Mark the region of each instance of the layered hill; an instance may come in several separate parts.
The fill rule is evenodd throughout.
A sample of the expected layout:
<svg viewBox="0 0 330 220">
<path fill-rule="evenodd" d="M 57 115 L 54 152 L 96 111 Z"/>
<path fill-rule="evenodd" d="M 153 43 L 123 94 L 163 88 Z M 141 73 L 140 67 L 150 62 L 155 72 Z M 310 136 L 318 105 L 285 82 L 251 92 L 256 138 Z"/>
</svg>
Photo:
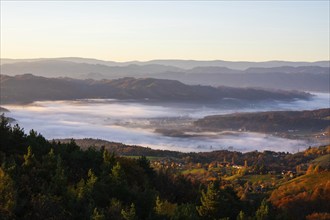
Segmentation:
<svg viewBox="0 0 330 220">
<path fill-rule="evenodd" d="M 206 130 L 237 130 L 261 132 L 272 132 L 303 131 L 308 132 L 325 131 L 330 124 L 330 109 L 329 108 L 325 109 L 322 109 L 310 111 L 274 111 L 268 112 L 246 113 L 240 113 L 225 115 L 220 115 L 208 116 L 198 120 L 195 123 L 195 125 Z"/>
<path fill-rule="evenodd" d="M 79 79 L 115 79 L 125 77 L 167 79 L 178 80 L 187 84 L 197 84 L 217 86 L 223 85 L 237 87 L 257 87 L 281 89 L 291 89 L 329 92 L 329 61 L 311 62 L 290 62 L 280 61 L 258 62 L 241 62 L 215 61 L 164 60 L 158 60 L 143 62 L 134 61 L 132 62 L 117 62 L 78 58 L 57 58 L 55 59 L 37 59 L 21 60 L 1 59 L 1 74 L 9 75 L 11 76 L 29 73 L 40 76 L 49 77 L 67 77 Z"/>
<path fill-rule="evenodd" d="M 105 98 L 125 100 L 174 101 L 194 101 L 198 102 L 221 101 L 227 99 L 236 99 L 249 101 L 276 100 L 308 99 L 311 95 L 303 92 L 291 91 L 269 90 L 249 88 L 243 88 L 217 87 L 194 85 L 186 85 L 178 81 L 170 80 L 147 78 L 135 79 L 137 78 L 124 78 L 113 80 L 81 80 L 69 78 L 47 78 L 28 74 L 15 76 L 1 75 L 0 81 L 1 91 L 1 103 L 24 103 L 45 100 L 67 100 L 91 98 Z"/>
<path fill-rule="evenodd" d="M 329 92 L 330 69 L 326 67 L 309 66 L 309 67 L 288 67 L 264 68 L 250 68 L 243 71 L 238 71 L 226 68 L 214 67 L 200 67 L 189 70 L 183 73 L 173 72 L 169 72 L 161 74 L 156 74 L 155 77 L 160 78 L 175 79 L 190 84 L 198 84 L 218 86 L 219 85 L 224 85 L 236 87 L 257 87 L 283 89 L 292 89 L 310 91 Z"/>
</svg>

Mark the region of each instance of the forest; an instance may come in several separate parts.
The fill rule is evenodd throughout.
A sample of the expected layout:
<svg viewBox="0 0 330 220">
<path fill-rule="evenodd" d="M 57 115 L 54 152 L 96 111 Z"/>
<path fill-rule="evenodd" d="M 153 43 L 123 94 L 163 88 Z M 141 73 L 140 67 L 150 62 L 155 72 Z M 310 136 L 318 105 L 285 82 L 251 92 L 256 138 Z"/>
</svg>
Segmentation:
<svg viewBox="0 0 330 220">
<path fill-rule="evenodd" d="M 94 145 L 82 148 L 73 140 L 62 142 L 58 140 L 49 141 L 33 129 L 27 133 L 18 125 L 11 125 L 6 118 L 1 116 L 0 126 L 0 219 L 123 219 L 127 220 L 150 219 L 254 219 L 258 220 L 275 219 L 330 219 L 330 180 L 329 164 L 330 146 L 311 147 L 304 151 L 294 154 L 270 151 L 245 153 L 226 151 L 195 153 L 163 152 L 157 155 L 156 150 L 147 156 L 134 148 L 135 154 L 125 154 L 118 150 L 114 152 L 110 146 Z M 125 145 L 115 145 L 119 148 L 125 148 Z"/>
</svg>

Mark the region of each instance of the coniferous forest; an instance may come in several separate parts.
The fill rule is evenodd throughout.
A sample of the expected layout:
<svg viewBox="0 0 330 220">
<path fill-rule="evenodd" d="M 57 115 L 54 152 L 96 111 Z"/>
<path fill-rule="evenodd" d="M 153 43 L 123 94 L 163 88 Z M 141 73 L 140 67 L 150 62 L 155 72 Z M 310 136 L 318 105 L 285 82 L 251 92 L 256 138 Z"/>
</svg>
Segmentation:
<svg viewBox="0 0 330 220">
<path fill-rule="evenodd" d="M 227 164 L 218 175 L 210 175 L 216 171 L 213 164 L 195 163 L 200 168 L 194 168 L 194 163 L 190 163 L 191 169 L 179 170 L 172 166 L 155 166 L 145 156 L 135 157 L 120 156 L 108 151 L 104 147 L 98 148 L 92 147 L 82 150 L 73 140 L 67 143 L 48 141 L 40 134 L 32 130 L 27 134 L 17 125 L 11 126 L 6 118 L 2 116 L 0 128 L 0 157 L 1 161 L 0 176 L 0 219 L 165 219 L 306 219 L 329 219 L 330 213 L 329 201 L 330 188 L 328 164 L 324 164 L 328 159 L 330 147 L 310 148 L 300 155 L 288 154 L 286 158 L 297 165 L 297 172 L 294 177 L 286 175 L 273 179 L 270 184 L 264 177 L 271 175 L 271 171 L 267 171 L 267 167 L 255 166 L 249 167 L 245 166 L 236 172 L 234 168 L 240 166 Z M 194 175 L 202 169 L 209 174 L 202 176 Z M 304 166 L 309 163 L 308 167 L 304 172 Z M 272 152 L 265 152 L 258 155 L 268 154 Z M 322 161 L 317 165 L 315 161 Z"/>
</svg>

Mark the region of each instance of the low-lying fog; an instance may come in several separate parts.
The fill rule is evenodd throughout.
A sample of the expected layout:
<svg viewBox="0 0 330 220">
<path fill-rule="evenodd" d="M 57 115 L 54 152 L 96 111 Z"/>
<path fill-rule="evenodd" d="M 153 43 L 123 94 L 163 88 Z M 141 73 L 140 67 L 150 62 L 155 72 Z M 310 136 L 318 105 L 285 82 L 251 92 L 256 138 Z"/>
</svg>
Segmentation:
<svg viewBox="0 0 330 220">
<path fill-rule="evenodd" d="M 169 137 L 155 132 L 155 129 L 161 128 L 180 129 L 191 124 L 193 120 L 209 115 L 220 114 L 227 114 L 237 112 L 251 112 L 277 110 L 310 110 L 329 107 L 329 94 L 318 93 L 309 101 L 300 100 L 289 102 L 267 102 L 250 105 L 237 106 L 232 104 L 227 105 L 219 104 L 210 105 L 186 104 L 174 104 L 125 102 L 113 100 L 88 100 L 66 101 L 44 101 L 22 106 L 14 105 L 3 106 L 11 111 L 5 115 L 16 119 L 20 126 L 27 131 L 33 129 L 39 132 L 48 139 L 69 138 L 96 138 L 128 144 L 139 145 L 149 147 L 156 149 L 163 149 L 185 151 L 207 151 L 223 149 L 236 150 L 245 152 L 255 150 L 261 151 L 267 150 L 297 152 L 298 149 L 302 150 L 315 143 L 309 143 L 303 140 L 291 140 L 264 134 L 245 132 L 200 133 L 187 137 Z"/>
</svg>

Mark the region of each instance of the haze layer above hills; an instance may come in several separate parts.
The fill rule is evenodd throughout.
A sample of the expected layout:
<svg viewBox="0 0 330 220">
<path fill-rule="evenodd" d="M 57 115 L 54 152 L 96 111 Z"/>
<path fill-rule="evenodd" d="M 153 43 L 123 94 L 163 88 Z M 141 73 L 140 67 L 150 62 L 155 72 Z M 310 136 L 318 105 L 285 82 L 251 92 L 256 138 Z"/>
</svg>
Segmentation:
<svg viewBox="0 0 330 220">
<path fill-rule="evenodd" d="M 79 79 L 115 79 L 124 77 L 170 79 L 178 80 L 186 84 L 196 84 L 218 86 L 223 85 L 237 87 L 257 87 L 283 89 L 290 90 L 294 89 L 299 90 L 318 91 L 325 92 L 329 92 L 329 61 L 309 62 L 294 62 L 280 61 L 258 62 L 233 62 L 217 60 L 213 61 L 173 60 L 155 60 L 143 62 L 136 61 L 128 62 L 121 62 L 105 61 L 93 59 L 77 58 L 55 58 L 53 59 L 25 59 L 21 60 L 5 59 L 1 59 L 1 74 L 11 75 L 11 76 L 28 73 L 40 76 L 49 77 L 67 77 Z"/>
</svg>

